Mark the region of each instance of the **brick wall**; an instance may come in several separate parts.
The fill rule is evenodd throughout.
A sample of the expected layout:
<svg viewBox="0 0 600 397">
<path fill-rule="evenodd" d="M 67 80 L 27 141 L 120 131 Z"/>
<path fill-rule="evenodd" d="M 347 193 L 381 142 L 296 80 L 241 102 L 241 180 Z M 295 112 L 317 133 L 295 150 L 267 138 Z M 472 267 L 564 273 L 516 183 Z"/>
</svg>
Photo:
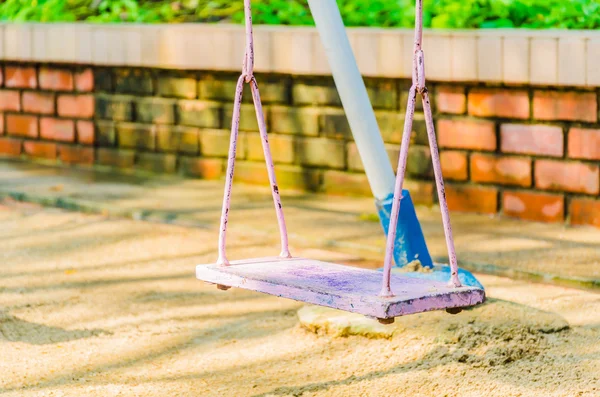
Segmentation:
<svg viewBox="0 0 600 397">
<path fill-rule="evenodd" d="M 65 163 L 94 164 L 94 111 L 93 74 L 91 68 L 59 69 L 33 65 L 26 66 L 4 65 L 0 71 L 0 153 L 11 156 L 23 155 L 48 159 L 56 159 Z"/>
<path fill-rule="evenodd" d="M 211 179 L 222 178 L 226 166 L 236 74 L 208 72 L 189 72 L 148 69 L 83 67 L 5 63 L 0 69 L 0 154 L 7 156 L 38 157 L 78 166 L 107 166 L 119 169 L 128 168 Z M 432 84 L 434 113 L 450 210 L 504 215 L 535 221 L 600 225 L 600 124 L 598 120 L 598 92 L 594 90 L 491 86 L 479 84 Z M 359 155 L 331 78 L 282 75 L 258 75 L 278 181 L 282 187 L 337 194 L 370 195 L 370 190 Z M 395 168 L 399 150 L 409 81 L 397 79 L 366 79 L 367 87 L 390 159 Z M 242 109 L 235 179 L 242 182 L 266 184 L 267 176 L 251 98 L 247 89 Z M 407 169 L 407 185 L 417 203 L 434 204 L 436 196 L 423 114 L 416 113 Z"/>
</svg>

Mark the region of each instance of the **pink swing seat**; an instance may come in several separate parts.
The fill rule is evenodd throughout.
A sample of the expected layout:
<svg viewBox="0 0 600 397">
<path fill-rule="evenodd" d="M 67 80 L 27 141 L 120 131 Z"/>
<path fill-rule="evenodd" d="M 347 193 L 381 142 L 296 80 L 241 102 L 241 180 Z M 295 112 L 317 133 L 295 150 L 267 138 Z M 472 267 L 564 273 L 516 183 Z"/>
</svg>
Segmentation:
<svg viewBox="0 0 600 397">
<path fill-rule="evenodd" d="M 304 258 L 265 257 L 233 261 L 227 266 L 215 264 L 197 266 L 196 270 L 197 278 L 222 286 L 242 288 L 276 296 L 361 314 L 370 317 L 381 319 L 392 319 L 399 316 L 434 310 L 470 307 L 484 301 L 484 290 L 472 287 L 455 287 L 446 283 L 404 276 L 396 273 L 391 274 L 391 287 L 394 292 L 392 296 L 380 296 L 382 272 Z"/>
<path fill-rule="evenodd" d="M 216 263 L 196 266 L 196 275 L 198 279 L 215 284 L 221 289 L 236 287 L 313 304 L 344 310 L 375 318 L 384 323 L 392 323 L 394 317 L 428 311 L 442 309 L 457 314 L 461 309 L 482 303 L 485 299 L 484 289 L 461 285 L 458 276 L 458 269 L 447 207 L 428 94 L 424 81 L 423 53 L 421 49 L 422 23 L 422 2 L 417 0 L 417 15 L 413 83 L 410 91 L 396 179 L 383 272 L 303 258 L 293 258 L 288 249 L 288 237 L 263 114 L 257 82 L 253 74 L 254 56 L 250 4 L 250 0 L 244 0 L 246 23 L 246 49 L 242 74 L 237 82 L 232 121 L 232 129 L 219 236 L 219 256 Z M 417 92 L 422 96 L 436 182 L 439 194 L 451 270 L 449 283 L 411 277 L 391 272 L 393 248 L 413 118 L 415 101 Z M 242 96 L 244 83 L 249 83 L 251 88 L 281 239 L 281 256 L 228 261 L 225 252 L 225 244 L 233 177 Z"/>
</svg>

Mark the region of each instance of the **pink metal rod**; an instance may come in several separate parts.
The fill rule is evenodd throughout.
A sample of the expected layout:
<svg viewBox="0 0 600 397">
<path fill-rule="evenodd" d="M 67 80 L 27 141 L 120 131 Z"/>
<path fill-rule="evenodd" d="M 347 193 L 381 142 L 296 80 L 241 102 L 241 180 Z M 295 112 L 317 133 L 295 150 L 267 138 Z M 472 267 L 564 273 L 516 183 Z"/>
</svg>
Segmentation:
<svg viewBox="0 0 600 397">
<path fill-rule="evenodd" d="M 413 62 L 412 79 L 413 85 L 418 84 L 420 78 L 418 68 L 418 62 L 416 62 L 416 57 L 418 53 L 422 51 L 422 0 L 417 0 L 416 3 L 415 14 L 416 12 L 415 23 L 415 33 L 413 51 Z M 421 82 L 424 84 L 424 81 Z"/>
<path fill-rule="evenodd" d="M 426 87 L 422 92 L 423 104 L 426 124 L 430 147 L 431 154 L 441 211 L 446 241 L 448 252 L 451 271 L 451 284 L 457 287 L 461 286 L 458 276 L 458 268 L 448 208 L 446 199 L 443 179 L 434 126 L 429 97 Z"/>
<path fill-rule="evenodd" d="M 412 128 L 414 110 L 416 98 L 416 87 L 413 85 L 410 89 L 408 98 L 406 115 L 400 152 L 392 206 L 392 210 L 390 216 L 390 221 L 388 229 L 388 236 L 386 246 L 386 251 L 383 274 L 384 278 L 380 296 L 389 297 L 393 296 L 390 285 L 392 261 L 396 231 L 400 207 L 401 197 L 408 155 L 408 150 Z"/>
<path fill-rule="evenodd" d="M 256 113 L 263 149 L 266 164 L 274 203 L 280 231 L 281 243 L 281 251 L 280 256 L 287 258 L 292 257 L 289 251 L 288 242 L 287 230 L 285 221 L 278 187 L 276 179 L 272 157 L 270 150 L 268 139 L 266 126 L 262 109 L 258 86 L 255 78 L 253 76 L 250 83 L 251 86 Z"/>
<path fill-rule="evenodd" d="M 235 161 L 236 149 L 240 117 L 240 112 L 245 75 L 242 74 L 237 81 L 232 120 L 232 124 L 229 150 L 228 157 L 228 162 L 224 195 L 220 225 L 219 237 L 218 256 L 217 264 L 222 265 L 229 265 L 225 252 L 226 244 L 226 233 L 230 203 Z"/>
<path fill-rule="evenodd" d="M 422 16 L 423 10 L 422 0 L 416 0 L 415 19 L 415 35 L 414 50 L 415 54 L 422 49 L 422 42 L 423 20 Z"/>
<path fill-rule="evenodd" d="M 387 240 L 382 285 L 380 296 L 388 297 L 393 296 L 390 285 L 392 258 L 403 184 L 410 141 L 416 96 L 417 91 L 421 96 L 423 101 L 425 117 L 436 183 L 440 205 L 451 270 L 450 284 L 456 287 L 461 286 L 458 276 L 458 268 L 444 186 L 430 103 L 427 89 L 425 85 L 425 77 L 424 54 L 422 50 L 422 34 L 423 28 L 422 15 L 423 9 L 422 0 L 416 0 L 416 8 L 414 49 L 413 62 L 412 85 L 409 92 L 405 122 L 396 178 L 395 188 Z"/>
<path fill-rule="evenodd" d="M 250 0 L 244 0 L 246 27 L 246 46 L 242 73 L 237 82 L 232 121 L 230 144 L 223 203 L 220 223 L 218 257 L 217 264 L 223 266 L 230 265 L 226 255 L 226 235 L 235 163 L 235 159 L 240 117 L 240 112 L 244 82 L 249 83 L 251 87 L 259 129 L 261 135 L 264 154 L 276 212 L 277 216 L 281 240 L 281 250 L 280 257 L 291 258 L 288 245 L 288 237 L 278 186 L 276 180 L 273 161 L 269 146 L 266 125 L 263 114 L 258 85 L 253 74 L 254 58 L 251 10 Z"/>
<path fill-rule="evenodd" d="M 245 79 L 246 83 L 250 83 L 250 81 L 253 77 L 254 58 L 253 41 L 252 21 L 251 6 L 251 0 L 244 0 L 245 16 L 246 40 L 246 45 L 244 61 L 243 68 L 243 74 L 245 75 Z"/>
</svg>

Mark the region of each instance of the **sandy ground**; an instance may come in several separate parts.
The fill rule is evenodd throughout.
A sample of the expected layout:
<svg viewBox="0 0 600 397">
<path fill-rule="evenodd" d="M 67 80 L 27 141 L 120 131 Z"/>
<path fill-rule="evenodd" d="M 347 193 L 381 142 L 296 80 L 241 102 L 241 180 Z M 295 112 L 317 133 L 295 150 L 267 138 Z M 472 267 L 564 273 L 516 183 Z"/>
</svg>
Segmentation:
<svg viewBox="0 0 600 397">
<path fill-rule="evenodd" d="M 144 219 L 209 229 L 217 227 L 223 198 L 223 181 L 213 181 L 165 175 L 128 175 L 89 170 L 50 166 L 4 159 L 0 163 L 0 196 L 11 194 L 28 201 L 93 211 L 97 213 L 126 214 L 135 219 Z M 473 271 L 516 278 L 550 281 L 562 286 L 600 285 L 600 229 L 589 227 L 571 227 L 559 224 L 524 222 L 500 216 L 490 216 L 452 212 L 451 218 L 454 240 L 461 265 Z M 379 268 L 386 244 L 372 198 L 324 195 L 282 189 L 281 195 L 290 237 L 294 243 L 321 249 L 343 249 L 346 254 L 345 261 L 351 260 L 348 254 L 376 261 Z M 234 184 L 230 224 L 250 235 L 273 239 L 277 232 L 277 223 L 267 179 L 261 186 Z M 439 207 L 417 206 L 416 210 L 430 253 L 436 260 L 447 261 L 447 251 Z M 411 182 L 406 180 L 406 188 L 411 189 Z"/>
<path fill-rule="evenodd" d="M 440 311 L 396 319 L 394 336 L 389 339 L 369 339 L 357 336 L 340 337 L 307 330 L 299 324 L 297 313 L 302 303 L 240 290 L 221 291 L 194 279 L 194 265 L 216 260 L 216 229 L 195 229 L 122 220 L 9 204 L 0 207 L 0 394 L 4 396 L 429 396 L 600 396 L 600 293 L 529 283 L 482 275 L 489 299 L 486 304 L 455 316 Z M 276 253 L 276 240 L 252 236 L 233 228 L 229 239 L 230 259 Z M 295 253 L 344 262 L 344 254 L 327 251 L 304 252 L 296 247 Z"/>
</svg>

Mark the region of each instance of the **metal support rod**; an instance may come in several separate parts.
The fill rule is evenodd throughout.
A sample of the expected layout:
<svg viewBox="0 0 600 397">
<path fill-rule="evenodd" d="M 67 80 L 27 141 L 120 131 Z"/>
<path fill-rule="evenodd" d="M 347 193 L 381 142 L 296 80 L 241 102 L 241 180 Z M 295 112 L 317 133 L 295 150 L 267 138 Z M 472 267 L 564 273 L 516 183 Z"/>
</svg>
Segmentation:
<svg viewBox="0 0 600 397">
<path fill-rule="evenodd" d="M 408 97 L 406 115 L 398 164 L 397 175 L 395 181 L 395 186 L 387 240 L 386 245 L 386 252 L 384 262 L 382 289 L 380 295 L 385 297 L 393 295 L 390 284 L 391 275 L 392 259 L 393 254 L 400 207 L 401 196 L 408 155 L 408 150 L 412 128 L 413 118 L 416 99 L 416 87 L 413 85 L 410 89 Z"/>
<path fill-rule="evenodd" d="M 400 207 L 402 188 L 404 178 L 414 111 L 416 92 L 422 96 L 424 112 L 434 171 L 448 252 L 451 271 L 450 284 L 456 287 L 460 287 L 461 283 L 458 276 L 458 268 L 443 180 L 428 91 L 425 85 L 425 75 L 424 54 L 422 50 L 422 0 L 416 0 L 415 35 L 413 61 L 412 86 L 410 89 L 400 153 L 390 220 L 390 228 L 387 241 L 382 284 L 380 296 L 386 297 L 393 296 L 390 284 L 391 272 L 391 263 L 395 240 L 395 229 L 397 224 Z"/>
<path fill-rule="evenodd" d="M 238 79 L 236 89 L 232 118 L 232 123 L 226 176 L 224 196 L 220 223 L 219 236 L 218 255 L 217 264 L 224 265 L 229 265 L 226 255 L 226 235 L 231 195 L 235 161 L 237 141 L 239 127 L 241 103 L 245 76 L 243 73 Z"/>
<path fill-rule="evenodd" d="M 447 204 L 439 154 L 435 133 L 431 107 L 427 88 L 421 92 L 426 124 L 430 147 L 431 154 L 439 201 L 443 224 L 451 271 L 450 284 L 456 287 L 460 287 L 461 283 L 458 276 L 458 266 L 448 208 Z"/>
<path fill-rule="evenodd" d="M 283 212 L 279 190 L 276 180 L 274 165 L 269 145 L 267 131 L 259 93 L 258 85 L 253 75 L 250 81 L 255 108 L 263 149 L 269 179 L 279 227 L 280 231 L 281 247 L 280 256 L 286 258 L 292 257 L 289 251 L 288 242 L 287 230 Z"/>
<path fill-rule="evenodd" d="M 243 63 L 242 73 L 237 81 L 232 120 L 231 134 L 225 187 L 220 224 L 218 254 L 217 264 L 225 266 L 229 264 L 226 254 L 226 235 L 234 171 L 237 141 L 240 117 L 240 112 L 244 83 L 250 83 L 260 133 L 267 170 L 280 232 L 281 244 L 280 256 L 288 258 L 292 256 L 289 251 L 287 231 L 278 186 L 276 180 L 273 161 L 269 146 L 266 125 L 264 118 L 257 82 L 253 74 L 254 60 L 253 39 L 251 9 L 251 0 L 244 0 L 246 28 L 246 46 Z"/>
</svg>

